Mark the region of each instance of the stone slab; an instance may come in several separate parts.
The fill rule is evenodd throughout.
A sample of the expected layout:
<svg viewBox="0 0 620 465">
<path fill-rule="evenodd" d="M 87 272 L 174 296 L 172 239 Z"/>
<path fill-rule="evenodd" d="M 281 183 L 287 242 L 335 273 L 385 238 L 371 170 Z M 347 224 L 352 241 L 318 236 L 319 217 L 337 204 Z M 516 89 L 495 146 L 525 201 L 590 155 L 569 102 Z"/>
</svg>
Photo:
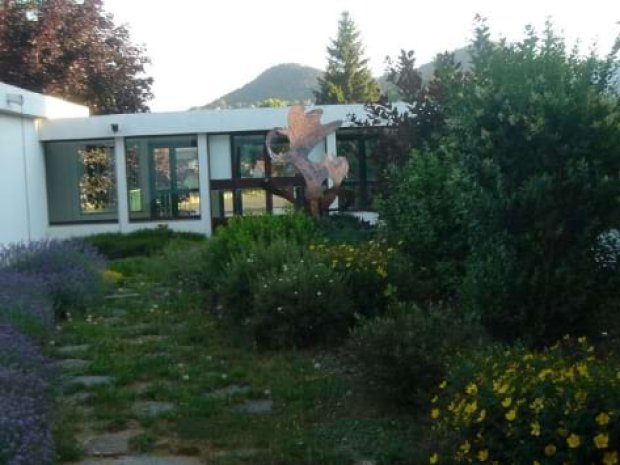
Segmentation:
<svg viewBox="0 0 620 465">
<path fill-rule="evenodd" d="M 102 434 L 91 438 L 84 443 L 84 450 L 87 456 L 103 456 L 105 457 L 126 455 L 130 452 L 129 441 L 134 437 L 138 435 L 140 431 L 132 430 L 128 430 L 115 433 Z"/>
<path fill-rule="evenodd" d="M 175 408 L 174 404 L 169 402 L 149 401 L 143 401 L 134 403 L 132 410 L 136 415 L 150 417 L 154 417 L 162 415 L 173 412 Z"/>
<path fill-rule="evenodd" d="M 231 410 L 235 413 L 255 415 L 264 415 L 273 413 L 273 401 L 269 400 L 257 400 L 255 401 L 251 401 L 238 405 L 234 406 Z"/>
<path fill-rule="evenodd" d="M 204 397 L 216 399 L 223 399 L 237 395 L 241 395 L 248 394 L 251 390 L 250 386 L 237 384 L 231 384 L 231 385 L 209 392 L 205 393 Z"/>
<path fill-rule="evenodd" d="M 74 353 L 87 351 L 90 347 L 90 345 L 88 344 L 80 344 L 78 345 L 70 345 L 58 347 L 57 351 L 62 354 L 72 354 Z"/>
<path fill-rule="evenodd" d="M 97 375 L 91 376 L 79 376 L 71 378 L 67 381 L 69 385 L 77 385 L 85 387 L 91 387 L 109 384 L 111 383 L 113 379 L 111 376 Z"/>
<path fill-rule="evenodd" d="M 88 459 L 72 464 L 73 465 L 203 465 L 205 464 L 196 457 L 178 456 L 165 456 L 143 455 L 126 457 L 102 459 Z"/>
<path fill-rule="evenodd" d="M 53 362 L 53 367 L 58 368 L 64 370 L 78 370 L 86 368 L 90 363 L 90 361 L 81 359 L 64 359 Z"/>
</svg>

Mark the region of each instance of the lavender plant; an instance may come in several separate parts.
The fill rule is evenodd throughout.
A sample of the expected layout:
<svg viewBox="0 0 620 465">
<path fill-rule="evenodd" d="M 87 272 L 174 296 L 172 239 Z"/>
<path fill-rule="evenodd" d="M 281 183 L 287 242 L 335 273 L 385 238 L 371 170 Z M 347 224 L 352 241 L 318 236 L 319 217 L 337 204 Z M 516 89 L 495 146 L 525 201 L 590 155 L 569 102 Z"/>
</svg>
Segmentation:
<svg viewBox="0 0 620 465">
<path fill-rule="evenodd" d="M 0 325 L 0 463 L 8 465 L 47 465 L 53 463 L 55 454 L 51 431 L 49 384 L 50 371 L 46 359 L 42 355 L 33 341 L 7 325 Z"/>
<path fill-rule="evenodd" d="M 40 278 L 17 272 L 0 270 L 0 324 L 10 324 L 24 333 L 34 337 L 42 338 L 52 328 L 54 320 L 53 308 L 47 291 L 45 282 Z"/>
<path fill-rule="evenodd" d="M 102 292 L 102 285 L 101 274 L 105 266 L 105 259 L 91 246 L 81 241 L 75 240 L 64 241 L 54 240 L 45 240 L 33 242 L 16 244 L 0 249 L 0 270 L 15 271 L 35 277 L 43 281 L 52 300 L 53 306 L 58 315 L 61 311 L 72 310 L 81 311 L 95 302 Z"/>
</svg>

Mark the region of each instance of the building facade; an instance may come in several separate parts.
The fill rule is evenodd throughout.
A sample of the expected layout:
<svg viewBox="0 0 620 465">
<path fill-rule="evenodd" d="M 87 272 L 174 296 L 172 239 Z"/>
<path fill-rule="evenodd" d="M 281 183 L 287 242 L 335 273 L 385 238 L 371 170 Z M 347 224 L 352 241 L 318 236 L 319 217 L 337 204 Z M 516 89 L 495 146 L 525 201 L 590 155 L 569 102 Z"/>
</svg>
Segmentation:
<svg viewBox="0 0 620 465">
<path fill-rule="evenodd" d="M 271 161 L 265 150 L 265 135 L 271 128 L 287 126 L 287 108 L 270 108 L 89 116 L 86 108 L 30 92 L 0 83 L 0 209 L 3 220 L 0 229 L 0 244 L 46 238 L 64 238 L 106 232 L 126 232 L 163 225 L 175 230 L 211 234 L 214 228 L 233 215 L 280 214 L 294 207 L 274 191 L 289 190 L 298 198 L 302 196 L 303 180 L 290 165 L 279 165 Z M 375 178 L 371 160 L 373 137 L 368 131 L 349 127 L 345 123 L 341 129 L 329 136 L 313 150 L 311 157 L 318 162 L 327 152 L 346 156 L 352 168 L 344 184 L 353 195 L 341 200 L 339 207 L 361 212 L 369 209 Z M 346 120 L 349 114 L 363 115 L 362 105 L 335 105 L 323 107 L 323 121 Z M 275 146 L 286 150 L 287 140 L 279 140 Z"/>
</svg>

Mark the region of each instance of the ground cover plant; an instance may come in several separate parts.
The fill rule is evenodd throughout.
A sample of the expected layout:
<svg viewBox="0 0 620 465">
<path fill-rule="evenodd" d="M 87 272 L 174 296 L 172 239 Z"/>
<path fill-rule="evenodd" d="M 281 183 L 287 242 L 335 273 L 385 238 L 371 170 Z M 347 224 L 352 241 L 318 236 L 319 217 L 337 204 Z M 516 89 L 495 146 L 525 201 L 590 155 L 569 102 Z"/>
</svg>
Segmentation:
<svg viewBox="0 0 620 465">
<path fill-rule="evenodd" d="M 456 359 L 433 399 L 430 410 L 437 447 L 430 457 L 430 463 L 469 463 L 475 462 L 560 464 L 571 463 L 598 463 L 609 465 L 618 463 L 620 436 L 620 372 L 606 360 L 596 357 L 594 348 L 585 337 L 574 340 L 569 337 L 541 354 L 517 347 L 496 347 L 464 356 Z"/>
<path fill-rule="evenodd" d="M 49 359 L 43 355 L 42 345 L 47 345 L 53 333 L 57 315 L 66 316 L 69 312 L 95 304 L 101 289 L 103 262 L 93 250 L 76 241 L 41 241 L 28 244 L 18 244 L 3 248 L 0 252 L 0 462 L 9 465 L 50 465 L 56 462 L 56 450 L 52 434 L 54 419 L 53 386 L 56 381 L 56 372 L 51 367 Z"/>
</svg>

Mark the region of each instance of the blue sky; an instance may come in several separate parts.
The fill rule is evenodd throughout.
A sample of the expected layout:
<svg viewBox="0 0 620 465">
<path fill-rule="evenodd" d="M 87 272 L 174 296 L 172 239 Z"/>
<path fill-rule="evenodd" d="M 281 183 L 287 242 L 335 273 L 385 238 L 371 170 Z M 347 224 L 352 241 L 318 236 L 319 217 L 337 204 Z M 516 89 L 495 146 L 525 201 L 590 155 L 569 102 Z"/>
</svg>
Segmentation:
<svg viewBox="0 0 620 465">
<path fill-rule="evenodd" d="M 378 75 L 383 71 L 385 55 L 396 55 L 401 48 L 414 49 L 420 65 L 431 60 L 436 53 L 464 46 L 471 36 L 474 14 L 479 13 L 486 17 L 495 35 L 515 39 L 520 37 L 524 26 L 529 23 L 540 29 L 548 15 L 571 42 L 579 38 L 585 51 L 597 39 L 601 53 L 607 52 L 620 29 L 620 0 L 565 1 L 551 0 L 531 0 L 509 1 L 496 0 L 442 1 L 384 0 L 371 2 L 360 0 L 260 0 L 176 0 L 169 2 L 146 0 L 105 0 L 105 9 L 114 15 L 116 22 L 129 24 L 134 41 L 145 44 L 153 63 L 148 72 L 155 78 L 153 111 L 184 110 L 192 106 L 206 103 L 243 85 L 268 67 L 279 63 L 293 62 L 324 69 L 326 61 L 326 47 L 330 38 L 335 36 L 340 12 L 348 10 L 359 28 L 373 72 Z"/>
</svg>

